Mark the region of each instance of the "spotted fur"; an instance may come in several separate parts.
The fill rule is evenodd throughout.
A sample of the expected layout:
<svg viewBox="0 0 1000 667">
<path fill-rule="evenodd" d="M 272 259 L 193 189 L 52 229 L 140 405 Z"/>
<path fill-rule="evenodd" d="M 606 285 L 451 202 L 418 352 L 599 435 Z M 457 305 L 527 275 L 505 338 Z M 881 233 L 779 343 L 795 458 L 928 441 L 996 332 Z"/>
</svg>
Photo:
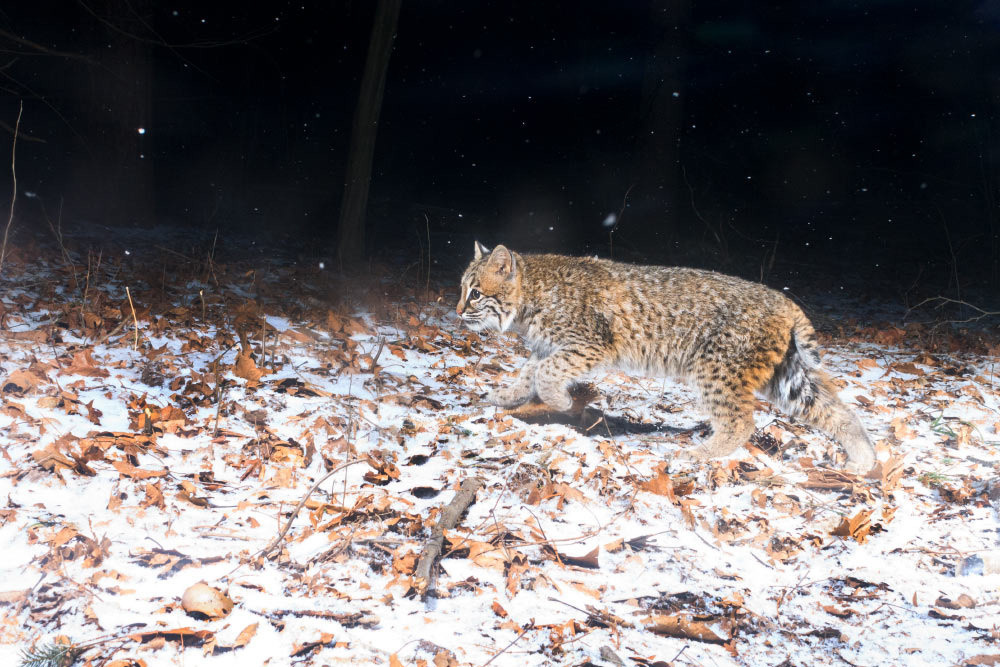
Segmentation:
<svg viewBox="0 0 1000 667">
<path fill-rule="evenodd" d="M 519 254 L 499 245 L 491 252 L 476 242 L 474 258 L 463 275 L 457 313 L 469 329 L 519 332 L 532 353 L 511 386 L 493 390 L 486 400 L 501 407 L 515 407 L 536 396 L 559 412 L 569 410 L 572 404 L 568 390 L 571 384 L 589 371 L 614 368 L 676 377 L 694 384 L 714 432 L 696 451 L 702 457 L 724 456 L 745 443 L 753 432 L 754 395 L 761 395 L 791 415 L 832 435 L 846 450 L 849 469 L 866 472 L 875 462 L 874 448 L 857 415 L 838 399 L 836 387 L 821 367 L 814 329 L 798 306 L 782 294 L 764 286 L 714 272 L 684 268 L 630 265 L 596 258 Z"/>
</svg>

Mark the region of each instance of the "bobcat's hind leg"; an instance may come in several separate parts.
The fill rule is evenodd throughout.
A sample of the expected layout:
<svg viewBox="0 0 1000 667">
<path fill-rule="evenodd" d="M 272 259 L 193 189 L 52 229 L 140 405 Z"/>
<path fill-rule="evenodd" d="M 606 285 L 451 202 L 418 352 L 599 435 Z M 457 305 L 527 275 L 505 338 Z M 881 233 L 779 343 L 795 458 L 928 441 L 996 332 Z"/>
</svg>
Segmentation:
<svg viewBox="0 0 1000 667">
<path fill-rule="evenodd" d="M 748 442 L 755 429 L 754 416 L 755 399 L 754 394 L 764 386 L 781 356 L 778 346 L 764 344 L 764 341 L 750 341 L 753 352 L 741 358 L 734 358 L 727 354 L 716 353 L 713 359 L 712 350 L 706 350 L 703 354 L 704 362 L 695 375 L 695 382 L 700 394 L 702 407 L 708 412 L 713 432 L 711 436 L 695 450 L 695 456 L 703 459 L 728 455 Z"/>
<path fill-rule="evenodd" d="M 728 455 L 748 441 L 755 428 L 753 417 L 753 401 L 752 396 L 730 396 L 725 398 L 715 397 L 705 402 L 710 418 L 712 433 L 707 440 L 693 450 L 694 456 L 700 459 L 714 458 Z"/>
</svg>

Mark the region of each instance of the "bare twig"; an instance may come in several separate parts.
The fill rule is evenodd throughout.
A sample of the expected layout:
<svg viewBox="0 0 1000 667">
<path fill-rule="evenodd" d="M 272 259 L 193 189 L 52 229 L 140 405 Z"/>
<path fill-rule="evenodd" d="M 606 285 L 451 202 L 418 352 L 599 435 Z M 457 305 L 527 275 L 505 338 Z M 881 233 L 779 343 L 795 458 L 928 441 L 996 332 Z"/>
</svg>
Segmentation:
<svg viewBox="0 0 1000 667">
<path fill-rule="evenodd" d="M 12 223 L 17 192 L 16 163 L 16 148 L 23 108 L 23 99 L 20 103 L 12 144 L 12 151 L 11 166 L 13 186 L 9 217 L 4 232 L 2 244 L 0 247 L 0 273 L 2 273 L 6 252 L 9 233 Z"/>
<path fill-rule="evenodd" d="M 51 49 L 41 44 L 32 41 L 0 28 L 0 36 L 11 41 L 31 49 L 41 54 L 48 56 L 52 56 L 83 61 L 88 64 L 95 64 L 92 59 L 80 54 L 70 52 Z"/>
<path fill-rule="evenodd" d="M 102 344 L 121 331 L 125 326 L 127 322 L 127 319 L 123 319 L 113 329 L 93 341 L 92 345 L 96 346 Z"/>
<path fill-rule="evenodd" d="M 431 271 L 431 241 L 429 225 L 429 218 L 425 212 L 424 214 L 426 227 L 427 241 L 427 266 L 425 290 L 425 299 L 429 294 L 429 286 Z"/>
<path fill-rule="evenodd" d="M 372 359 L 371 366 L 369 370 L 373 375 L 377 374 L 377 364 L 386 343 L 386 336 L 379 336 L 377 343 L 378 345 L 375 354 Z"/>
<path fill-rule="evenodd" d="M 291 514 L 287 522 L 284 527 L 270 544 L 260 551 L 258 554 L 268 558 L 280 544 L 290 529 L 297 515 L 312 494 L 322 483 L 338 472 L 350 466 L 364 462 L 362 459 L 355 459 L 340 465 L 330 471 L 314 483 L 302 498 Z"/>
<path fill-rule="evenodd" d="M 213 433 L 213 438 L 218 436 L 219 430 L 219 423 L 221 411 L 222 393 L 222 383 L 218 369 L 219 358 L 213 364 L 213 373 L 215 381 L 215 387 L 214 396 L 216 404 L 216 410 Z"/>
<path fill-rule="evenodd" d="M 635 186 L 634 182 L 627 190 L 623 198 L 622 205 L 615 219 L 613 227 L 609 232 L 609 255 L 613 260 L 613 236 L 619 225 L 626 208 L 629 195 Z"/>
<path fill-rule="evenodd" d="M 134 345 L 133 349 L 137 351 L 138 343 L 138 323 L 133 301 L 131 296 L 129 287 L 126 285 L 126 293 L 128 297 L 129 302 L 133 318 L 134 326 Z"/>
<path fill-rule="evenodd" d="M 444 531 L 454 528 L 458 523 L 461 516 L 475 499 L 476 494 L 484 484 L 483 479 L 476 477 L 471 477 L 463 481 L 459 490 L 448 504 L 442 509 L 440 518 L 429 539 L 425 544 L 414 573 L 420 590 L 421 596 L 425 598 L 433 593 L 436 574 L 433 570 L 436 562 L 441 553 L 444 539 Z"/>
<path fill-rule="evenodd" d="M 524 628 L 520 634 L 506 646 L 481 666 L 482 667 L 486 667 L 498 657 L 508 650 L 526 634 L 534 628 L 534 621 L 530 621 Z"/>
<path fill-rule="evenodd" d="M 1000 311 L 989 311 L 963 300 L 940 296 L 936 296 L 927 298 L 909 309 L 905 315 L 927 304 L 936 304 L 937 309 L 949 304 L 961 306 L 969 308 L 979 313 L 979 314 L 963 320 L 952 320 L 948 323 L 955 324 L 959 324 L 977 321 L 987 317 L 1000 316 Z"/>
</svg>

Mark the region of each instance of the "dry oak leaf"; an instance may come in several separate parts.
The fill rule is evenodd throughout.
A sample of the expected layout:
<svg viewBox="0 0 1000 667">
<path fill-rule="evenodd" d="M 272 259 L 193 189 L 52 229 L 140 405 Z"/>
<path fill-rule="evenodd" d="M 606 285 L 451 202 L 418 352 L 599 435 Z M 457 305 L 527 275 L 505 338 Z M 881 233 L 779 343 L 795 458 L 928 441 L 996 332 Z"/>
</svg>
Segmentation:
<svg viewBox="0 0 1000 667">
<path fill-rule="evenodd" d="M 802 488 L 815 490 L 853 492 L 856 483 L 860 481 L 857 476 L 843 471 L 814 467 L 811 458 L 801 458 L 800 462 L 807 475 L 806 481 L 801 483 Z"/>
<path fill-rule="evenodd" d="M 493 613 L 497 616 L 501 618 L 508 618 L 508 613 L 500 604 L 498 600 L 494 600 L 491 606 Z"/>
<path fill-rule="evenodd" d="M 20 590 L 0 591 L 0 604 L 11 604 L 24 602 L 28 597 L 32 590 L 33 589 L 24 589 Z"/>
<path fill-rule="evenodd" d="M 441 649 L 434 657 L 432 661 L 435 667 L 458 667 L 459 663 L 456 658 L 453 652 L 446 649 Z"/>
<path fill-rule="evenodd" d="M 113 461 L 112 465 L 121 475 L 135 479 L 141 480 L 153 478 L 164 477 L 169 473 L 166 469 L 152 470 L 144 470 L 136 467 L 125 461 Z"/>
<path fill-rule="evenodd" d="M 43 384 L 50 384 L 45 376 L 21 369 L 12 372 L 2 383 L 2 392 L 20 395 L 36 389 Z"/>
<path fill-rule="evenodd" d="M 874 359 L 868 358 L 862 358 L 857 361 L 856 364 L 859 370 L 864 370 L 878 368 L 878 363 Z"/>
<path fill-rule="evenodd" d="M 977 605 L 974 599 L 970 596 L 963 593 L 954 601 L 946 597 L 942 596 L 935 601 L 934 606 L 955 610 L 964 608 L 967 609 L 975 608 Z"/>
<path fill-rule="evenodd" d="M 550 557 L 564 564 L 579 567 L 590 569 L 599 569 L 599 547 L 595 547 L 591 552 L 581 556 L 571 556 L 560 553 L 549 545 L 545 543 L 542 547 L 543 552 Z"/>
<path fill-rule="evenodd" d="M 658 495 L 666 496 L 671 502 L 675 502 L 677 495 L 671 475 L 666 472 L 667 464 L 662 462 L 657 468 L 656 474 L 648 480 L 641 482 L 639 485 L 640 490 L 646 491 Z"/>
<path fill-rule="evenodd" d="M 143 507 L 149 507 L 154 506 L 164 510 L 166 507 L 162 490 L 158 484 L 147 483 L 145 487 L 145 498 L 140 505 Z"/>
<path fill-rule="evenodd" d="M 259 369 L 253 359 L 249 346 L 241 348 L 233 365 L 232 369 L 234 374 L 238 377 L 247 380 L 250 385 L 255 386 L 261 377 L 265 372 Z"/>
<path fill-rule="evenodd" d="M 46 343 L 48 339 L 48 335 L 47 332 L 41 329 L 34 329 L 30 330 L 6 332 L 6 336 L 11 339 L 39 343 Z"/>
<path fill-rule="evenodd" d="M 722 617 L 700 617 L 688 614 L 675 614 L 673 615 L 657 615 L 647 619 L 645 626 L 647 630 L 659 635 L 712 643 L 723 644 L 728 642 L 732 635 L 732 622 Z"/>
<path fill-rule="evenodd" d="M 88 348 L 75 352 L 69 366 L 60 369 L 60 374 L 65 375 L 77 375 L 93 377 L 108 377 L 109 373 L 106 369 L 99 367 L 97 362 L 93 358 L 91 349 Z"/>
<path fill-rule="evenodd" d="M 46 447 L 32 452 L 32 457 L 36 463 L 46 470 L 52 472 L 57 472 L 66 469 L 72 469 L 74 466 L 74 461 L 62 453 L 57 446 L 55 442 Z"/>
<path fill-rule="evenodd" d="M 506 579 L 505 589 L 509 597 L 513 597 L 520 588 L 521 579 L 530 567 L 525 556 L 515 551 L 508 560 L 504 564 L 504 575 Z"/>
<path fill-rule="evenodd" d="M 857 514 L 850 518 L 844 517 L 838 525 L 830 534 L 841 537 L 854 539 L 860 543 L 864 543 L 871 532 L 872 526 L 870 520 L 872 514 L 872 510 L 860 510 Z"/>
<path fill-rule="evenodd" d="M 821 605 L 820 606 L 823 610 L 832 615 L 841 618 L 848 618 L 854 614 L 853 610 L 849 608 L 842 608 L 831 605 Z"/>
<path fill-rule="evenodd" d="M 150 643 L 157 640 L 164 641 L 178 641 L 182 642 L 184 646 L 196 646 L 214 638 L 214 633 L 207 630 L 196 630 L 190 627 L 184 627 L 167 630 L 157 630 L 130 634 L 128 637 L 140 643 Z"/>
<path fill-rule="evenodd" d="M 195 495 L 197 491 L 197 487 L 189 481 L 186 480 L 180 483 L 181 490 L 177 493 L 177 498 L 191 503 L 192 504 L 199 507 L 209 507 L 210 503 L 206 498 Z"/>
<path fill-rule="evenodd" d="M 256 634 L 258 627 L 258 623 L 252 623 L 244 628 L 239 634 L 232 645 L 232 648 L 237 648 L 245 646 Z"/>
<path fill-rule="evenodd" d="M 406 551 L 393 557 L 393 569 L 398 573 L 407 575 L 414 573 L 418 558 L 417 554 L 411 550 Z"/>
<path fill-rule="evenodd" d="M 921 376 L 926 373 L 912 362 L 906 362 L 904 363 L 893 364 L 891 368 L 898 372 L 910 375 Z"/>
<path fill-rule="evenodd" d="M 367 334 L 371 333 L 364 321 L 358 318 L 339 316 L 330 311 L 327 315 L 327 326 L 333 332 L 342 332 L 349 336 L 360 334 Z"/>
<path fill-rule="evenodd" d="M 906 420 L 905 417 L 898 417 L 891 421 L 891 429 L 894 437 L 898 440 L 903 441 L 912 439 L 917 436 L 917 432 L 906 424 Z"/>
<path fill-rule="evenodd" d="M 319 639 L 299 644 L 294 644 L 290 656 L 293 657 L 304 657 L 326 646 L 345 647 L 349 645 L 347 642 L 334 642 L 335 635 L 331 633 L 320 633 Z"/>
<path fill-rule="evenodd" d="M 866 474 L 866 478 L 880 481 L 883 493 L 890 493 L 898 487 L 904 471 L 903 463 L 905 458 L 902 456 L 891 455 L 886 461 L 878 461 L 871 471 Z"/>
</svg>

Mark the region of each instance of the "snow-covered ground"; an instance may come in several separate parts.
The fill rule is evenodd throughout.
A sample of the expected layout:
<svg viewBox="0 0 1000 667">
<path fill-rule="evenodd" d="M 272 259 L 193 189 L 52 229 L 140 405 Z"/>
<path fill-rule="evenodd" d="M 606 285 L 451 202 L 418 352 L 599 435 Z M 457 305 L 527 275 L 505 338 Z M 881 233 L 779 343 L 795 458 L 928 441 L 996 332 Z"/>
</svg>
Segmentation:
<svg viewBox="0 0 1000 667">
<path fill-rule="evenodd" d="M 15 665 L 23 651 L 64 636 L 76 644 L 102 639 L 83 658 L 141 659 L 148 665 L 342 664 L 434 665 L 890 665 L 999 664 L 1000 572 L 991 569 L 1000 536 L 993 490 L 1000 461 L 1000 365 L 997 358 L 838 338 L 827 342 L 825 359 L 877 442 L 881 465 L 865 479 L 843 473 L 835 444 L 760 403 L 754 443 L 727 459 L 697 464 L 683 453 L 705 433 L 690 390 L 669 381 L 613 373 L 592 378 L 598 394 L 583 417 L 550 415 L 537 405 L 509 414 L 483 404 L 479 397 L 525 358 L 515 339 L 467 333 L 457 323 L 450 291 L 426 295 L 389 285 L 361 296 L 320 299 L 293 270 L 239 271 L 218 265 L 161 278 L 159 266 L 94 270 L 85 284 L 81 260 L 77 278 L 55 261 L 16 266 L 2 287 L 0 342 L 0 578 L 0 665 Z M 434 596 L 421 598 L 412 570 L 441 512 L 463 480 L 475 476 L 485 482 L 461 523 L 447 534 Z M 221 619 L 189 614 L 180 605 L 184 590 L 202 580 L 226 594 L 235 604 Z M 315 490 L 295 517 L 291 512 L 327 471 L 354 460 Z M 289 520 L 293 526 L 272 552 L 265 553 Z"/>
</svg>

